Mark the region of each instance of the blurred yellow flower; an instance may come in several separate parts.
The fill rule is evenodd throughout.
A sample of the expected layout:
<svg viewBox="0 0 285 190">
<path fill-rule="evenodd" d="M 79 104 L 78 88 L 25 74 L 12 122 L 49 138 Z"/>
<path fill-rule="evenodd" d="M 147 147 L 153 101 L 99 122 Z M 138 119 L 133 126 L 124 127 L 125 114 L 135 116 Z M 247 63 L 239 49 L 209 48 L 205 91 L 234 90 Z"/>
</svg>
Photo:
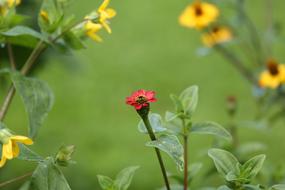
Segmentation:
<svg viewBox="0 0 285 190">
<path fill-rule="evenodd" d="M 4 0 L 1 2 L 0 0 L 0 15 L 3 16 L 4 16 L 8 13 L 9 9 L 10 9 L 20 4 L 21 2 L 21 0 Z"/>
<path fill-rule="evenodd" d="M 92 39 L 97 42 L 101 42 L 102 40 L 102 39 L 97 33 L 98 31 L 102 29 L 103 26 L 102 25 L 97 23 L 93 23 L 93 22 L 89 20 L 89 21 L 86 22 L 84 26 L 86 33 L 86 35 L 90 37 Z"/>
<path fill-rule="evenodd" d="M 44 21 L 49 22 L 49 17 L 47 12 L 43 10 L 40 11 L 40 16 Z"/>
<path fill-rule="evenodd" d="M 21 2 L 21 0 L 7 0 L 8 6 L 10 8 L 14 6 L 16 6 L 20 4 Z"/>
<path fill-rule="evenodd" d="M 24 136 L 12 135 L 5 129 L 1 129 L 0 136 L 2 144 L 2 154 L 0 162 L 0 167 L 3 167 L 6 162 L 7 158 L 9 160 L 14 158 L 18 156 L 20 151 L 19 145 L 16 143 L 22 143 L 28 145 L 34 144 L 33 143 L 33 141 L 29 138 Z"/>
<path fill-rule="evenodd" d="M 99 16 L 99 21 L 101 25 L 102 23 L 102 26 L 106 29 L 108 33 L 111 33 L 111 29 L 109 25 L 108 24 L 108 19 L 109 19 L 113 18 L 116 14 L 116 11 L 114 9 L 108 8 L 107 9 L 108 4 L 109 6 L 110 0 L 104 0 L 104 1 L 99 8 L 97 12 L 98 12 Z"/>
<path fill-rule="evenodd" d="M 191 28 L 201 29 L 207 26 L 212 22 L 215 21 L 219 14 L 219 10 L 218 9 L 215 5 L 203 2 L 197 1 L 190 5 L 186 7 L 186 8 L 182 13 L 179 18 L 179 22 L 182 26 L 186 27 Z"/>
<path fill-rule="evenodd" d="M 261 87 L 266 87 L 274 89 L 278 87 L 282 84 L 285 83 L 285 65 L 283 64 L 279 64 L 274 60 L 269 60 L 267 63 L 267 70 L 264 71 L 260 74 L 259 83 Z"/>
<path fill-rule="evenodd" d="M 226 27 L 214 27 L 212 30 L 205 34 L 203 34 L 202 39 L 203 42 L 206 46 L 211 47 L 217 44 L 226 42 L 230 41 L 233 37 L 232 33 L 230 29 Z"/>
</svg>

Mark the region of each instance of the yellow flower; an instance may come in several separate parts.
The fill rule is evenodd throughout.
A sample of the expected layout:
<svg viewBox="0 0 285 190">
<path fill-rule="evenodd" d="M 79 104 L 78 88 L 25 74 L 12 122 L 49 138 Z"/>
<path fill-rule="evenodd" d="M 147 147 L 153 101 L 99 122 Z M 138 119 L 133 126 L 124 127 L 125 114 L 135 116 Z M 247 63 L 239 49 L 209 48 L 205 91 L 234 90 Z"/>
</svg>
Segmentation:
<svg viewBox="0 0 285 190">
<path fill-rule="evenodd" d="M 99 8 L 97 12 L 98 12 L 99 16 L 99 21 L 101 25 L 102 23 L 102 26 L 106 29 L 108 33 L 111 33 L 111 29 L 109 25 L 108 24 L 108 19 L 109 19 L 113 18 L 116 14 L 116 11 L 114 9 L 108 8 L 107 7 L 109 4 L 110 0 L 104 0 L 104 1 Z"/>
<path fill-rule="evenodd" d="M 84 26 L 86 33 L 86 35 L 90 37 L 92 39 L 97 42 L 101 42 L 102 40 L 102 39 L 97 33 L 98 31 L 102 29 L 102 25 L 100 24 L 94 23 L 91 21 L 87 21 Z"/>
<path fill-rule="evenodd" d="M 4 1 L 0 3 L 0 15 L 3 16 L 4 16 L 8 13 L 9 9 L 10 9 L 20 4 L 21 2 L 21 0 L 4 0 Z"/>
<path fill-rule="evenodd" d="M 261 87 L 266 87 L 274 89 L 278 87 L 282 84 L 285 83 L 285 65 L 283 64 L 279 64 L 274 60 L 269 60 L 267 63 L 267 70 L 264 71 L 260 74 L 259 83 Z"/>
<path fill-rule="evenodd" d="M 43 10 L 40 11 L 40 16 L 44 21 L 49 22 L 49 17 L 47 12 Z"/>
<path fill-rule="evenodd" d="M 28 145 L 34 144 L 33 143 L 33 141 L 29 138 L 24 136 L 12 135 L 5 129 L 1 129 L 0 135 L 2 143 L 2 154 L 0 162 L 0 167 L 3 167 L 6 162 L 7 158 L 9 160 L 14 158 L 18 156 L 20 151 L 19 146 L 17 143 L 22 143 Z"/>
<path fill-rule="evenodd" d="M 179 23 L 183 26 L 190 28 L 202 29 L 203 28 L 207 26 L 212 22 L 215 21 L 219 14 L 219 10 L 218 9 L 215 5 L 198 1 L 197 1 L 191 5 L 187 6 L 185 10 L 182 13 L 179 18 Z"/>
<path fill-rule="evenodd" d="M 14 6 L 16 6 L 20 4 L 21 2 L 21 0 L 7 0 L 8 6 L 10 8 Z"/>
<path fill-rule="evenodd" d="M 232 33 L 230 29 L 226 27 L 214 27 L 211 31 L 207 33 L 202 36 L 202 40 L 205 45 L 209 47 L 211 47 L 217 44 L 226 42 L 230 41 L 233 37 Z"/>
</svg>

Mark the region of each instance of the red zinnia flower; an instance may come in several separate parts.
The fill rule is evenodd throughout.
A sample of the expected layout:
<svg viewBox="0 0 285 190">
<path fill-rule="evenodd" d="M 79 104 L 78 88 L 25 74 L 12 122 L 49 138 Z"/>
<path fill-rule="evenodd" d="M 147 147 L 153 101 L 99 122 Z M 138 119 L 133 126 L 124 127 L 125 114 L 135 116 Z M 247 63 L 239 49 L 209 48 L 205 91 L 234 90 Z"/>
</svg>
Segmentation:
<svg viewBox="0 0 285 190">
<path fill-rule="evenodd" d="M 155 92 L 153 91 L 147 91 L 142 89 L 135 92 L 130 96 L 126 98 L 126 104 L 128 104 L 135 107 L 136 110 L 140 110 L 142 107 L 146 107 L 150 105 L 148 104 L 151 102 L 155 102 L 157 101 L 155 97 Z"/>
</svg>

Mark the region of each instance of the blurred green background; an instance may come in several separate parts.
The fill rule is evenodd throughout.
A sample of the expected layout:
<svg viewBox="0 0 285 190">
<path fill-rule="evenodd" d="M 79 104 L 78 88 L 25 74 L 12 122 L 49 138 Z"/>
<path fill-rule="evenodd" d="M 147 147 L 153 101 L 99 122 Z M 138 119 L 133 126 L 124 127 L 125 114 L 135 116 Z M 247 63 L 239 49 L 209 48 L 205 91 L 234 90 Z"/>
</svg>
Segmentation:
<svg viewBox="0 0 285 190">
<path fill-rule="evenodd" d="M 228 119 L 225 109 L 225 98 L 229 95 L 236 95 L 239 102 L 238 119 L 243 120 L 252 119 L 256 108 L 251 93 L 251 86 L 227 63 L 218 55 L 214 53 L 201 57 L 196 54 L 197 48 L 201 46 L 199 33 L 179 26 L 177 20 L 180 13 L 190 1 L 159 0 L 127 1 L 112 0 L 111 6 L 117 10 L 118 14 L 112 21 L 113 35 L 102 34 L 104 42 L 99 44 L 88 41 L 86 50 L 76 52 L 63 62 L 55 57 L 49 57 L 47 63 L 36 73 L 37 77 L 47 81 L 55 93 L 56 99 L 54 107 L 50 113 L 42 128 L 35 144 L 31 148 L 43 155 L 49 155 L 55 153 L 61 144 L 73 144 L 77 147 L 73 159 L 78 163 L 63 170 L 71 186 L 75 190 L 81 189 L 85 190 L 100 189 L 95 175 L 102 174 L 113 177 L 126 166 L 137 165 L 141 166 L 135 176 L 130 189 L 135 190 L 155 189 L 163 185 L 158 164 L 153 150 L 143 145 L 149 138 L 137 132 L 137 125 L 139 118 L 132 107 L 125 105 L 125 97 L 135 90 L 143 88 L 156 91 L 159 102 L 152 104 L 152 111 L 164 115 L 165 111 L 173 109 L 169 94 L 179 92 L 190 85 L 197 84 L 200 88 L 200 99 L 198 109 L 194 117 L 195 121 L 211 120 L 227 125 Z M 259 140 L 268 144 L 267 155 L 269 160 L 277 162 L 282 161 L 285 155 L 284 150 L 284 124 L 262 132 L 251 129 L 242 129 L 240 133 L 243 142 Z M 7 116 L 6 122 L 9 127 L 21 134 L 26 134 L 27 121 L 22 102 L 17 95 Z M 212 137 L 192 135 L 189 148 L 191 162 L 200 161 L 210 162 L 209 158 L 203 154 L 211 145 Z M 36 165 L 22 161 L 14 160 L 8 162 L 6 166 L 0 170 L 0 182 L 33 170 Z M 252 0 L 246 2 L 246 8 L 256 24 L 263 31 L 266 26 L 266 0 Z M 70 12 L 75 14 L 78 19 L 100 5 L 101 1 L 97 0 L 72 1 Z M 274 0 L 274 19 L 284 22 L 284 0 Z M 278 60 L 285 60 L 284 50 L 278 44 L 275 49 L 275 55 Z M 178 173 L 173 162 L 163 155 L 167 160 L 167 169 Z M 17 189 L 18 185 L 9 185 L 3 189 Z M 203 179 L 203 185 L 210 183 L 210 179 Z M 1 101 L 4 93 L 1 89 Z M 196 184 L 200 183 L 198 178 Z"/>
</svg>

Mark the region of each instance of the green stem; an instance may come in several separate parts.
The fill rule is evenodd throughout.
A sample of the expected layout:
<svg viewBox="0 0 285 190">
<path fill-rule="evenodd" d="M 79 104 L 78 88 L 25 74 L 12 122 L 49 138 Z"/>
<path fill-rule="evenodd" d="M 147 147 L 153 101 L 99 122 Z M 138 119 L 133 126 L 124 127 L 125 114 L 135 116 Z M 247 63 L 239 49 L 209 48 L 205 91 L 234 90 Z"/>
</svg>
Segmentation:
<svg viewBox="0 0 285 190">
<path fill-rule="evenodd" d="M 26 178 L 27 177 L 31 176 L 33 173 L 34 172 L 31 172 L 27 173 L 18 177 L 12 179 L 4 182 L 0 183 L 0 188 L 10 184 L 21 180 Z"/>
<path fill-rule="evenodd" d="M 214 48 L 217 51 L 222 55 L 223 55 L 225 59 L 226 59 L 242 74 L 251 84 L 256 85 L 257 83 L 257 82 L 251 71 L 247 68 L 244 65 L 236 56 L 225 48 L 219 45 L 215 45 Z"/>
<path fill-rule="evenodd" d="M 160 152 L 158 148 L 155 148 L 155 150 L 160 166 L 163 176 L 165 184 L 167 190 L 170 190 L 170 187 L 169 182 L 167 176 L 166 170 L 161 156 Z M 158 140 L 157 139 L 151 127 L 151 125 L 149 121 L 147 114 L 145 117 L 142 117 L 144 123 L 146 127 L 151 140 L 154 141 Z"/>
<path fill-rule="evenodd" d="M 184 135 L 183 133 L 184 145 L 184 190 L 187 190 L 188 188 L 188 131 L 187 127 L 185 123 L 185 119 L 182 119 L 183 130 L 185 131 L 183 131 Z"/>
</svg>

